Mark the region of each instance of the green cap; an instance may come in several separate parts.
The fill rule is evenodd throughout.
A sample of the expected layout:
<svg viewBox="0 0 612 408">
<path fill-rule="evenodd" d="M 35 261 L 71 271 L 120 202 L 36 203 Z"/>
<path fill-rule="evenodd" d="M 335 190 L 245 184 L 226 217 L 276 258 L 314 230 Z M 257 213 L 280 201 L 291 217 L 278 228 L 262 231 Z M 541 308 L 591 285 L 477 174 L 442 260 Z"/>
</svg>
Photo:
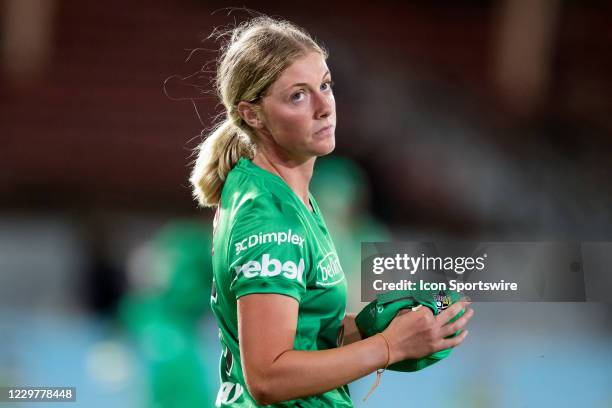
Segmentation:
<svg viewBox="0 0 612 408">
<path fill-rule="evenodd" d="M 420 305 L 424 306 L 430 309 L 435 316 L 443 310 L 461 299 L 460 293 L 453 291 L 418 291 L 405 290 L 388 292 L 377 295 L 377 299 L 367 305 L 356 317 L 356 324 L 364 339 L 384 331 L 401 309 L 411 309 Z M 390 365 L 387 369 L 395 371 L 410 372 L 421 370 L 447 357 L 451 353 L 452 348 L 441 350 L 419 359 L 408 359 Z M 463 314 L 463 309 L 448 323 L 453 322 Z M 461 330 L 447 337 L 447 339 L 460 334 Z"/>
</svg>

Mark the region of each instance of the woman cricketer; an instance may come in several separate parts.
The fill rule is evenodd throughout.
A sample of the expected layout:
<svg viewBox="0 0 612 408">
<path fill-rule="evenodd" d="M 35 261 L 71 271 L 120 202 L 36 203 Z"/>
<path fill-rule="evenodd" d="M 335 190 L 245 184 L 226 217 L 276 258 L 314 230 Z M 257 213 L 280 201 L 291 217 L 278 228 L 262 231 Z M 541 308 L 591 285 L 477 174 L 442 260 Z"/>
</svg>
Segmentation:
<svg viewBox="0 0 612 408">
<path fill-rule="evenodd" d="M 461 318 L 450 324 L 445 324 L 468 305 L 461 301 L 436 316 L 427 308 L 398 314 L 384 332 L 362 340 L 355 324 L 355 314 L 346 314 L 346 281 L 322 214 L 309 188 L 316 158 L 331 153 L 335 146 L 336 111 L 330 71 L 326 63 L 327 52 L 302 29 L 286 21 L 259 16 L 237 26 L 222 49 L 217 68 L 216 89 L 226 111 L 225 118 L 202 143 L 191 177 L 195 196 L 201 206 L 216 207 L 213 246 L 213 290 L 211 305 L 218 324 L 222 351 L 220 366 L 221 384 L 216 401 L 218 407 L 250 407 L 264 405 L 279 407 L 353 407 L 347 383 L 402 360 L 421 357 L 436 351 L 459 345 L 465 338 L 467 330 L 452 338 L 444 338 L 465 327 L 473 312 L 469 308 Z"/>
</svg>

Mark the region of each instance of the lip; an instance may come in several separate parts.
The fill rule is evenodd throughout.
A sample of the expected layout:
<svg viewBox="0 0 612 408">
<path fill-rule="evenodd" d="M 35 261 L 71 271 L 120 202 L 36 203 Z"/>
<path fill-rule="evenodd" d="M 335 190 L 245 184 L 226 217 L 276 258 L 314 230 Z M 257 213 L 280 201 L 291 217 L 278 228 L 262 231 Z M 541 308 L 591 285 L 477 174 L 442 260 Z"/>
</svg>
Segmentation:
<svg viewBox="0 0 612 408">
<path fill-rule="evenodd" d="M 321 135 L 322 134 L 331 132 L 332 128 L 333 130 L 333 125 L 329 125 L 325 127 L 324 127 L 314 133 L 317 135 Z"/>
</svg>

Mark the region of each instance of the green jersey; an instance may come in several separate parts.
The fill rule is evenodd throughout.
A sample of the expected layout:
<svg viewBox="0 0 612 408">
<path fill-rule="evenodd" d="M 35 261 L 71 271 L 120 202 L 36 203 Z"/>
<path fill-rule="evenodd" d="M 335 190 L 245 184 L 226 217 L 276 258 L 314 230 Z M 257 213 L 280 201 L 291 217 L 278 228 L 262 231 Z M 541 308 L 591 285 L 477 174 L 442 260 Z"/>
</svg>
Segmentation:
<svg viewBox="0 0 612 408">
<path fill-rule="evenodd" d="M 339 347 L 342 340 L 342 323 L 346 310 L 346 281 L 333 244 L 315 199 L 309 194 L 312 213 L 281 178 L 242 158 L 227 176 L 215 218 L 213 245 L 213 290 L 211 300 L 212 309 L 218 323 L 222 352 L 220 363 L 221 384 L 216 401 L 216 407 L 251 407 L 258 406 L 246 388 L 240 356 L 237 321 L 237 299 L 245 295 L 256 293 L 275 293 L 292 297 L 299 302 L 298 318 L 293 349 L 313 351 Z M 322 394 L 279 403 L 274 407 L 353 407 L 347 385 L 346 385 Z"/>
</svg>

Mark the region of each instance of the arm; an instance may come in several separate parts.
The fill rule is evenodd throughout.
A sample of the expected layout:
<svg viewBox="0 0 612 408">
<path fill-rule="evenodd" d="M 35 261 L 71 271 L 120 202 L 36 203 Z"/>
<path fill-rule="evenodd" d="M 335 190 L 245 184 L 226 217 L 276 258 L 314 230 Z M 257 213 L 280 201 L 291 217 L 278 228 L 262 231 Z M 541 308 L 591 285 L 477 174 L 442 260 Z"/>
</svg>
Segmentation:
<svg viewBox="0 0 612 408">
<path fill-rule="evenodd" d="M 348 345 L 358 341 L 362 340 L 362 337 L 355 322 L 356 313 L 346 313 L 344 320 L 343 318 L 344 334 L 343 345 Z"/>
<path fill-rule="evenodd" d="M 390 344 L 389 354 L 383 336 L 374 336 L 337 348 L 318 351 L 305 351 L 293 350 L 298 312 L 298 302 L 292 297 L 276 294 L 250 294 L 238 298 L 238 328 L 242 368 L 248 390 L 258 403 L 264 405 L 322 393 L 351 382 L 389 364 L 409 358 L 419 358 L 439 350 L 457 346 L 466 338 L 467 329 L 458 336 L 450 339 L 444 338 L 465 326 L 473 314 L 472 309 L 468 309 L 456 322 L 446 324 L 467 305 L 466 301 L 457 303 L 435 316 L 428 310 L 398 314 L 384 333 Z"/>
<path fill-rule="evenodd" d="M 264 405 L 311 395 L 319 394 L 340 387 L 385 366 L 388 357 L 385 341 L 379 335 L 338 348 L 318 351 L 305 351 L 293 350 L 298 312 L 298 302 L 292 297 L 276 294 L 252 294 L 238 298 L 238 322 L 240 349 L 243 370 L 248 390 L 258 403 Z"/>
</svg>

